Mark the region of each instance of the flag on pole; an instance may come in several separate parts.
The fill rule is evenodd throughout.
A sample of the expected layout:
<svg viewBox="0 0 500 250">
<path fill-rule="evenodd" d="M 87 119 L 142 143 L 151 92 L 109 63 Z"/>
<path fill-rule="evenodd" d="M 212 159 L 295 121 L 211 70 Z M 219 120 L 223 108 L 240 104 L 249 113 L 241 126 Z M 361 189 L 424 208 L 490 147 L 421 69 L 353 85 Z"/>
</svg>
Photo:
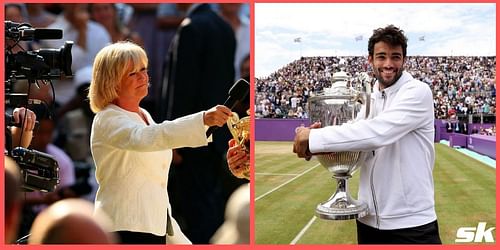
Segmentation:
<svg viewBox="0 0 500 250">
<path fill-rule="evenodd" d="M 294 42 L 299 43 L 301 42 L 301 37 L 298 37 L 294 39 Z"/>
<path fill-rule="evenodd" d="M 419 36 L 419 41 L 425 41 L 425 36 L 421 36 L 420 38 Z"/>
<path fill-rule="evenodd" d="M 363 40 L 363 36 L 361 35 L 355 37 L 355 41 L 359 41 Z"/>
</svg>

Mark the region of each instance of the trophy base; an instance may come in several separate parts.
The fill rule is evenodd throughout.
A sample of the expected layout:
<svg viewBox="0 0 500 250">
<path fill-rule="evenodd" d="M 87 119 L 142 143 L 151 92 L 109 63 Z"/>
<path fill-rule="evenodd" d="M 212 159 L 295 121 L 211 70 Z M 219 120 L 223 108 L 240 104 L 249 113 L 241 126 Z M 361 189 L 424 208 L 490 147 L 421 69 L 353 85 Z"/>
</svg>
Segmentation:
<svg viewBox="0 0 500 250">
<path fill-rule="evenodd" d="M 356 219 L 364 216 L 368 214 L 368 206 L 363 202 L 356 200 L 352 199 L 347 190 L 347 180 L 350 176 L 341 177 L 337 176 L 338 185 L 335 194 L 327 201 L 319 204 L 316 208 L 316 213 L 319 218 L 329 220 L 343 220 Z"/>
<path fill-rule="evenodd" d="M 316 214 L 319 218 L 327 220 L 347 220 L 360 218 L 368 214 L 368 208 L 364 203 L 360 206 L 351 205 L 348 208 L 326 207 L 322 204 L 319 204 L 316 209 Z"/>
</svg>

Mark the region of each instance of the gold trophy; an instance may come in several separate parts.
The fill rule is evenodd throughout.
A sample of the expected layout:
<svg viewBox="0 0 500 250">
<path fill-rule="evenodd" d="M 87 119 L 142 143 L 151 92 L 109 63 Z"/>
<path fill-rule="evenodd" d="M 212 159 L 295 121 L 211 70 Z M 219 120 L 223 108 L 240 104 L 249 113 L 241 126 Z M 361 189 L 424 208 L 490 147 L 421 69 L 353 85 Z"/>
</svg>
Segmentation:
<svg viewBox="0 0 500 250">
<path fill-rule="evenodd" d="M 236 141 L 238 145 L 244 149 L 249 155 L 250 151 L 250 116 L 246 116 L 240 119 L 237 113 L 233 112 L 231 117 L 227 121 L 227 125 L 233 137 Z M 250 166 L 249 162 L 246 162 L 244 168 L 246 168 L 242 172 L 241 176 L 236 176 L 239 178 L 243 178 L 250 179 Z M 249 111 L 246 112 L 249 114 Z"/>
</svg>

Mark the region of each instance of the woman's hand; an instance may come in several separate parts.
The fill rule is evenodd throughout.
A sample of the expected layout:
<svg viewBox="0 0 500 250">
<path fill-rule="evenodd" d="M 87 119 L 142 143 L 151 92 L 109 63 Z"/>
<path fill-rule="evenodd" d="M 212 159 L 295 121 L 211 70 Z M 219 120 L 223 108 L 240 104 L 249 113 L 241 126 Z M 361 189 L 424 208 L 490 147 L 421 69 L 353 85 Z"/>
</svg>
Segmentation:
<svg viewBox="0 0 500 250">
<path fill-rule="evenodd" d="M 224 125 L 227 121 L 230 116 L 232 116 L 232 112 L 228 107 L 221 105 L 217 105 L 204 113 L 203 118 L 204 124 L 208 126 L 216 126 L 220 127 Z"/>
</svg>

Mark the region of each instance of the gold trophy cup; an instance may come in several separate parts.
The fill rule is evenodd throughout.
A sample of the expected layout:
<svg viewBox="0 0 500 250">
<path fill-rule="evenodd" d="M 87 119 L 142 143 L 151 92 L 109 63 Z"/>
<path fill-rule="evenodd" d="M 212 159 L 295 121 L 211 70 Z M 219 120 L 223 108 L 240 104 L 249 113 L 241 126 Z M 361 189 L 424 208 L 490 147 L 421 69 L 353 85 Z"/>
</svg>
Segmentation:
<svg viewBox="0 0 500 250">
<path fill-rule="evenodd" d="M 250 116 L 246 116 L 240 119 L 237 113 L 233 112 L 231 117 L 227 120 L 227 125 L 233 137 L 236 141 L 239 146 L 242 147 L 248 154 L 250 151 Z M 242 172 L 241 176 L 236 176 L 239 178 L 243 178 L 250 179 L 250 165 L 248 161 L 244 167 L 246 168 Z"/>
</svg>

